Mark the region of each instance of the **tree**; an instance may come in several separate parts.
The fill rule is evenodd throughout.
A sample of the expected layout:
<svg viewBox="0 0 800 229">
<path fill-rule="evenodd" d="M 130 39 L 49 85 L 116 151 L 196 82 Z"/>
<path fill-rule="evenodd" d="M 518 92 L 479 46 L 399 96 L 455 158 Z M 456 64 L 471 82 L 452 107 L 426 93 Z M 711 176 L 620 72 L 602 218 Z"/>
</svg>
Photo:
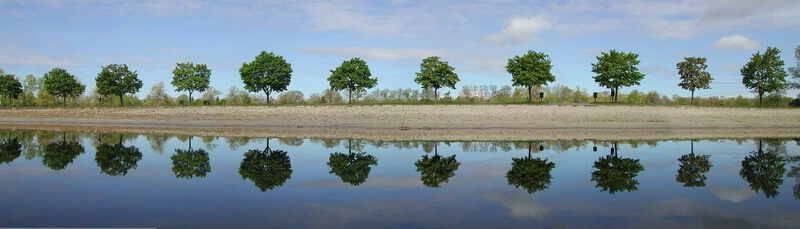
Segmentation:
<svg viewBox="0 0 800 229">
<path fill-rule="evenodd" d="M 536 52 L 530 49 L 524 56 L 516 56 L 508 60 L 506 67 L 507 72 L 512 75 L 512 86 L 522 86 L 527 88 L 528 94 L 528 102 L 531 102 L 532 98 L 532 88 L 535 87 L 545 86 L 550 82 L 555 82 L 555 77 L 551 72 L 552 66 L 551 61 L 547 55 L 541 52 Z"/>
<path fill-rule="evenodd" d="M 30 74 L 25 77 L 25 78 L 22 82 L 22 95 L 23 99 L 22 103 L 26 106 L 30 106 L 35 104 L 35 96 L 41 89 L 41 83 L 39 83 L 36 77 Z"/>
<path fill-rule="evenodd" d="M 17 138 L 6 138 L 0 145 L 0 164 L 12 162 L 22 154 L 22 146 L 20 142 L 19 142 Z"/>
<path fill-rule="evenodd" d="M 773 47 L 768 47 L 766 51 L 763 55 L 759 51 L 752 56 L 750 61 L 743 66 L 740 71 L 743 77 L 742 82 L 746 88 L 751 89 L 752 92 L 758 94 L 759 98 L 759 106 L 762 106 L 762 98 L 765 93 L 777 92 L 786 88 L 787 84 L 786 78 L 787 74 L 783 67 L 785 62 L 779 58 L 780 50 Z"/>
<path fill-rule="evenodd" d="M 345 61 L 338 67 L 335 70 L 331 70 L 331 74 L 328 79 L 330 83 L 331 89 L 338 91 L 344 90 L 348 90 L 348 103 L 352 103 L 352 93 L 355 91 L 362 91 L 366 89 L 372 88 L 377 85 L 377 78 L 371 78 L 371 73 L 366 62 L 358 58 L 352 58 L 351 60 Z"/>
<path fill-rule="evenodd" d="M 614 150 L 612 154 L 599 158 L 592 167 L 598 169 L 592 173 L 591 180 L 597 182 L 596 187 L 602 188 L 602 191 L 607 191 L 611 194 L 621 191 L 629 191 L 627 192 L 638 190 L 636 186 L 640 183 L 635 178 L 644 168 L 640 163 L 638 159 L 624 158 L 620 158 Z M 613 150 L 617 148 L 615 142 Z"/>
<path fill-rule="evenodd" d="M 423 89 L 433 88 L 435 97 L 438 101 L 438 89 L 444 87 L 449 87 L 455 90 L 455 85 L 459 80 L 458 75 L 454 72 L 454 68 L 449 65 L 447 61 L 441 61 L 439 56 L 430 56 L 432 57 L 425 58 L 420 65 L 420 72 L 415 73 L 417 76 L 414 81 L 422 86 Z"/>
<path fill-rule="evenodd" d="M 592 78 L 602 87 L 608 88 L 614 91 L 613 102 L 617 102 L 620 87 L 629 87 L 635 85 L 640 85 L 640 81 L 644 78 L 645 74 L 639 73 L 637 65 L 641 62 L 637 59 L 639 55 L 634 53 L 629 53 L 619 52 L 611 49 L 609 53 L 602 52 L 600 56 L 596 57 L 597 63 L 592 63 L 592 72 L 598 74 Z"/>
<path fill-rule="evenodd" d="M 53 142 L 46 145 L 43 152 L 42 159 L 42 163 L 46 166 L 53 170 L 61 170 L 74 161 L 74 159 L 81 154 L 83 154 L 85 151 L 84 147 L 76 141 L 67 141 L 66 138 L 62 138 L 62 141 L 58 142 Z"/>
<path fill-rule="evenodd" d="M 112 176 L 127 175 L 128 170 L 137 168 L 137 163 L 141 160 L 143 155 L 137 147 L 133 146 L 125 147 L 123 144 L 123 137 L 120 136 L 119 142 L 115 144 L 101 143 L 96 149 L 96 156 L 95 160 L 101 170 L 101 172 Z"/>
<path fill-rule="evenodd" d="M 788 69 L 794 80 L 794 82 L 791 82 L 789 86 L 792 88 L 796 89 L 800 89 L 800 45 L 798 45 L 795 49 L 795 54 L 794 56 L 797 62 L 795 67 L 791 67 Z"/>
<path fill-rule="evenodd" d="M 350 152 L 347 154 L 337 152 L 330 154 L 329 161 L 327 164 L 331 169 L 330 173 L 340 177 L 341 180 L 354 186 L 357 186 L 365 182 L 368 177 L 371 170 L 371 166 L 377 165 L 377 160 L 374 156 L 366 154 L 365 152 L 356 153 Z"/>
<path fill-rule="evenodd" d="M 22 93 L 22 86 L 19 80 L 12 74 L 0 73 L 0 97 L 6 97 L 9 105 L 12 99 L 18 99 L 20 94 Z"/>
<path fill-rule="evenodd" d="M 710 155 L 698 155 L 694 154 L 693 149 L 693 141 L 690 143 L 692 144 L 691 153 L 686 155 L 681 156 L 678 160 L 680 163 L 680 167 L 678 170 L 676 177 L 676 181 L 682 183 L 684 187 L 702 187 L 706 186 L 705 181 L 707 178 L 705 173 L 709 172 L 712 166 L 709 160 Z"/>
<path fill-rule="evenodd" d="M 135 71 L 130 71 L 127 65 L 123 64 L 122 65 L 116 64 L 109 64 L 111 65 L 104 66 L 96 78 L 96 87 L 99 94 L 103 96 L 116 95 L 120 98 L 120 106 L 124 105 L 123 96 L 128 93 L 133 94 L 137 93 L 143 85 L 142 81 L 138 77 L 138 73 Z"/>
<path fill-rule="evenodd" d="M 177 178 L 183 178 L 190 179 L 194 177 L 205 177 L 208 172 L 211 172 L 209 155 L 204 149 L 192 150 L 191 143 L 192 138 L 190 135 L 189 142 L 189 147 L 187 150 L 175 149 L 176 154 L 172 155 L 171 158 L 173 166 L 172 170 Z"/>
<path fill-rule="evenodd" d="M 290 64 L 283 57 L 270 52 L 269 53 L 262 51 L 251 63 L 243 63 L 239 71 L 242 79 L 245 85 L 245 89 L 251 92 L 264 92 L 267 98 L 267 103 L 269 103 L 269 97 L 272 92 L 281 92 L 286 90 L 291 81 L 291 75 L 293 71 Z"/>
<path fill-rule="evenodd" d="M 548 188 L 551 183 L 552 176 L 551 175 L 551 170 L 555 167 L 555 163 L 550 162 L 546 159 L 536 158 L 531 158 L 530 153 L 527 157 L 517 158 L 513 158 L 512 168 L 507 172 L 506 177 L 509 185 L 513 185 L 517 188 L 522 187 L 530 194 L 543 190 Z"/>
<path fill-rule="evenodd" d="M 59 96 L 63 98 L 63 104 L 66 105 L 66 97 L 76 97 L 82 94 L 85 90 L 85 85 L 80 83 L 77 78 L 73 75 L 68 73 L 65 69 L 59 68 L 54 68 L 43 76 L 42 80 L 43 82 L 45 91 L 50 94 L 55 96 Z"/>
<path fill-rule="evenodd" d="M 431 157 L 424 155 L 423 158 L 415 162 L 415 166 L 417 167 L 417 172 L 421 172 L 421 180 L 425 186 L 435 188 L 440 187 L 440 184 L 449 182 L 449 178 L 455 176 L 455 172 L 459 167 L 461 163 L 456 160 L 456 155 L 445 157 L 438 155 L 435 144 L 434 146 L 435 155 Z"/>
<path fill-rule="evenodd" d="M 267 146 L 263 151 L 256 149 L 249 150 L 244 155 L 245 157 L 240 164 L 240 168 L 239 173 L 244 180 L 248 179 L 252 180 L 255 184 L 263 192 L 267 190 L 271 190 L 276 187 L 281 186 L 290 178 L 293 171 L 291 167 L 291 163 L 286 151 L 280 150 L 271 150 L 269 146 L 269 140 L 267 140 Z"/>
<path fill-rule="evenodd" d="M 153 85 L 150 92 L 145 99 L 146 102 L 151 105 L 161 106 L 162 105 L 169 105 L 173 103 L 173 100 L 170 95 L 165 92 L 165 84 L 163 81 Z"/>
<path fill-rule="evenodd" d="M 691 91 L 691 95 L 690 104 L 693 104 L 694 91 L 698 89 L 710 89 L 709 83 L 713 80 L 710 73 L 706 71 L 707 66 L 705 63 L 707 58 L 695 57 L 684 57 L 685 61 L 680 62 L 676 64 L 681 81 L 678 85 L 684 89 Z"/>
<path fill-rule="evenodd" d="M 741 163 L 742 168 L 740 171 L 740 175 L 744 180 L 748 182 L 751 189 L 756 192 L 762 191 L 767 198 L 775 198 L 779 193 L 778 188 L 783 182 L 783 176 L 786 171 L 785 166 L 786 163 L 784 158 L 780 156 L 775 152 L 769 151 L 765 152 L 762 148 L 761 142 L 759 142 L 758 150 L 750 153 Z"/>
<path fill-rule="evenodd" d="M 211 71 L 205 64 L 200 64 L 196 65 L 190 62 L 184 63 L 177 63 L 177 65 L 173 71 L 173 80 L 171 84 L 176 87 L 176 91 L 187 91 L 189 94 L 189 103 L 191 106 L 192 100 L 192 94 L 194 91 L 203 92 L 209 87 Z"/>
</svg>

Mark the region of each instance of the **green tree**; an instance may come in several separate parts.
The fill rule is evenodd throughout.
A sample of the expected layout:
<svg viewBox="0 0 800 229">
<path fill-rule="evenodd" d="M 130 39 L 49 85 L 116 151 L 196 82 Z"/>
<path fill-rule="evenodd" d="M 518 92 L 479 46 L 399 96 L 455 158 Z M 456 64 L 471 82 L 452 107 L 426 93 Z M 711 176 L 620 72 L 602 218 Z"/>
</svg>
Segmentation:
<svg viewBox="0 0 800 229">
<path fill-rule="evenodd" d="M 635 178 L 644 168 L 640 163 L 638 159 L 624 158 L 619 157 L 616 152 L 612 152 L 612 154 L 599 158 L 598 161 L 594 162 L 593 168 L 598 169 L 592 173 L 591 180 L 597 182 L 596 187 L 602 188 L 602 191 L 607 191 L 611 194 L 621 191 L 629 191 L 627 192 L 638 190 L 636 186 L 640 183 Z M 615 142 L 613 149 L 617 149 Z"/>
<path fill-rule="evenodd" d="M 45 91 L 51 95 L 63 97 L 63 104 L 66 105 L 66 97 L 76 97 L 81 95 L 85 90 L 85 85 L 80 83 L 77 78 L 73 75 L 68 73 L 65 69 L 59 68 L 54 68 L 43 76 L 42 79 L 44 86 Z"/>
<path fill-rule="evenodd" d="M 527 88 L 528 96 L 528 102 L 531 102 L 532 98 L 532 88 L 537 87 L 545 86 L 550 82 L 555 82 L 555 77 L 551 72 L 552 66 L 550 58 L 545 53 L 529 50 L 524 56 L 516 56 L 508 60 L 506 67 L 507 72 L 512 75 L 512 86 L 522 86 Z"/>
<path fill-rule="evenodd" d="M 176 87 L 176 91 L 187 91 L 189 94 L 189 103 L 191 106 L 192 100 L 192 94 L 194 91 L 203 92 L 209 87 L 211 73 L 211 69 L 208 69 L 205 64 L 196 64 L 189 62 L 184 63 L 178 63 L 174 70 L 172 72 L 174 76 L 171 84 Z"/>
<path fill-rule="evenodd" d="M 779 193 L 778 188 L 783 182 L 783 176 L 786 171 L 785 166 L 785 159 L 775 152 L 769 151 L 765 152 L 762 148 L 761 140 L 759 141 L 758 150 L 752 152 L 741 162 L 742 168 L 739 173 L 742 178 L 749 183 L 750 188 L 756 192 L 762 191 L 767 198 L 775 198 Z"/>
<path fill-rule="evenodd" d="M 455 176 L 455 172 L 459 167 L 461 163 L 456 160 L 456 155 L 445 157 L 440 156 L 434 147 L 435 154 L 432 158 L 427 155 L 423 155 L 422 159 L 415 162 L 415 166 L 417 167 L 417 172 L 421 172 L 421 180 L 425 186 L 436 188 L 441 186 L 439 184 L 449 182 L 449 178 Z"/>
<path fill-rule="evenodd" d="M 133 146 L 125 147 L 123 144 L 123 137 L 120 136 L 119 142 L 115 144 L 102 143 L 96 147 L 96 156 L 95 160 L 101 170 L 101 172 L 112 176 L 127 175 L 128 170 L 137 168 L 137 163 L 141 160 L 143 155 L 137 147 Z"/>
<path fill-rule="evenodd" d="M 693 99 L 695 90 L 700 89 L 710 89 L 709 83 L 713 80 L 710 73 L 706 71 L 707 67 L 706 62 L 707 58 L 695 57 L 684 57 L 685 61 L 680 62 L 676 64 L 681 81 L 678 85 L 684 89 L 691 91 L 691 95 L 690 104 L 693 104 Z"/>
<path fill-rule="evenodd" d="M 190 179 L 194 177 L 205 177 L 207 173 L 211 172 L 209 154 L 205 150 L 201 149 L 196 150 L 192 149 L 191 143 L 192 137 L 189 137 L 189 147 L 187 150 L 175 149 L 175 154 L 170 157 L 172 161 L 173 166 L 172 170 L 177 178 L 185 178 Z"/>
<path fill-rule="evenodd" d="M 354 186 L 357 186 L 365 182 L 368 177 L 371 170 L 371 166 L 377 165 L 377 160 L 374 156 L 366 154 L 365 152 L 356 153 L 350 152 L 347 154 L 337 152 L 330 154 L 329 161 L 327 164 L 331 169 L 330 173 L 340 177 L 341 180 Z"/>
<path fill-rule="evenodd" d="M 284 184 L 287 180 L 291 178 L 293 171 L 291 167 L 291 163 L 286 151 L 280 150 L 271 150 L 269 146 L 269 140 L 267 140 L 267 146 L 263 151 L 256 149 L 249 150 L 244 155 L 245 157 L 240 164 L 240 168 L 239 173 L 244 180 L 248 179 L 252 180 L 255 184 L 263 192 L 267 190 L 271 190 Z"/>
<path fill-rule="evenodd" d="M 331 89 L 338 91 L 344 90 L 348 90 L 348 103 L 352 103 L 353 94 L 351 93 L 363 91 L 366 89 L 372 88 L 377 85 L 377 78 L 371 78 L 371 73 L 366 62 L 358 58 L 352 58 L 351 60 L 345 61 L 338 67 L 334 70 L 330 70 L 332 74 L 327 78 L 330 83 Z"/>
<path fill-rule="evenodd" d="M 28 74 L 22 82 L 22 100 L 23 105 L 28 106 L 35 105 L 35 95 L 42 89 L 40 84 L 35 76 Z"/>
<path fill-rule="evenodd" d="M 137 93 L 143 85 L 142 81 L 138 77 L 138 73 L 135 71 L 130 71 L 127 65 L 123 64 L 122 65 L 116 64 L 112 64 L 102 67 L 101 71 L 96 78 L 96 87 L 99 94 L 103 96 L 116 95 L 120 98 L 120 106 L 124 106 L 124 101 L 123 96 L 128 93 L 133 94 Z"/>
<path fill-rule="evenodd" d="M 65 136 L 63 137 L 61 142 L 52 142 L 46 145 L 43 152 L 42 159 L 42 164 L 53 170 L 61 170 L 74 161 L 74 159 L 81 154 L 83 154 L 85 151 L 84 147 L 76 141 L 67 141 Z"/>
<path fill-rule="evenodd" d="M 759 52 L 753 54 L 750 61 L 743 66 L 740 71 L 743 77 L 742 82 L 746 88 L 751 89 L 752 92 L 758 94 L 759 98 L 759 106 L 762 106 L 762 99 L 764 94 L 767 93 L 777 92 L 786 88 L 787 86 L 786 76 L 789 74 L 783 69 L 784 61 L 780 59 L 780 50 L 773 47 L 768 47 L 766 51 L 763 55 Z"/>
<path fill-rule="evenodd" d="M 20 94 L 22 93 L 22 85 L 18 79 L 12 74 L 0 73 L 0 97 L 4 97 L 7 98 L 7 104 L 11 104 L 11 99 L 18 99 Z"/>
<path fill-rule="evenodd" d="M 800 89 L 800 45 L 798 45 L 795 49 L 795 54 L 794 56 L 797 62 L 795 67 L 791 67 L 788 69 L 790 74 L 792 75 L 792 79 L 794 79 L 794 81 L 789 84 L 789 87 L 792 88 L 796 89 Z"/>
<path fill-rule="evenodd" d="M 22 145 L 17 138 L 6 138 L 0 145 L 0 164 L 12 162 L 22 154 Z"/>
<path fill-rule="evenodd" d="M 637 67 L 637 65 L 641 62 L 637 59 L 639 55 L 634 53 L 629 53 L 619 52 L 611 49 L 609 53 L 602 52 L 600 56 L 596 57 L 597 63 L 592 63 L 592 72 L 598 74 L 592 78 L 602 87 L 606 87 L 615 91 L 613 102 L 618 102 L 619 88 L 622 87 L 629 87 L 635 85 L 640 85 L 640 81 L 644 78 L 645 74 L 640 73 Z"/>
<path fill-rule="evenodd" d="M 550 162 L 546 159 L 536 158 L 531 158 L 530 151 L 527 157 L 517 158 L 513 158 L 512 168 L 507 172 L 506 177 L 509 185 L 512 185 L 517 188 L 522 187 L 530 194 L 543 190 L 548 188 L 551 183 L 552 176 L 550 171 L 555 167 L 555 163 Z"/>
<path fill-rule="evenodd" d="M 242 79 L 245 85 L 245 89 L 251 92 L 264 92 L 267 98 L 267 103 L 270 103 L 269 99 L 272 92 L 281 92 L 286 90 L 291 81 L 291 75 L 293 71 L 290 64 L 283 57 L 270 52 L 269 53 L 262 51 L 251 63 L 243 63 L 239 71 Z"/>
<path fill-rule="evenodd" d="M 706 186 L 705 180 L 707 179 L 705 173 L 709 172 L 712 166 L 709 160 L 710 155 L 698 155 L 694 154 L 693 149 L 693 140 L 692 142 L 691 153 L 686 155 L 682 155 L 678 160 L 680 163 L 680 167 L 678 170 L 676 177 L 676 181 L 682 183 L 684 187 L 702 187 Z"/>
<path fill-rule="evenodd" d="M 454 72 L 454 68 L 449 65 L 447 61 L 443 61 L 437 56 L 430 56 L 432 57 L 425 58 L 420 65 L 420 71 L 416 73 L 417 76 L 414 81 L 422 86 L 423 89 L 433 88 L 435 99 L 438 99 L 438 89 L 445 87 L 455 88 L 456 83 L 460 81 L 458 75 Z"/>
<path fill-rule="evenodd" d="M 166 93 L 165 88 L 165 84 L 163 81 L 152 85 L 150 93 L 146 96 L 145 100 L 147 104 L 157 106 L 170 105 L 173 103 L 173 99 L 170 95 Z"/>
</svg>

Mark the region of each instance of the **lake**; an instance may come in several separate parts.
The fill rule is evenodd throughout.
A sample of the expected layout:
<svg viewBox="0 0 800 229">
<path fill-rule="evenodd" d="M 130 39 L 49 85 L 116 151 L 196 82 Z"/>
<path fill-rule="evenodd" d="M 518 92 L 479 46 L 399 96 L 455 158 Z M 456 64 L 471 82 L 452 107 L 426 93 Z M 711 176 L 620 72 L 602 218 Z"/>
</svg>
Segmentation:
<svg viewBox="0 0 800 229">
<path fill-rule="evenodd" d="M 0 217 L 0 227 L 168 227 L 191 228 L 495 228 L 541 227 L 596 228 L 800 228 L 800 139 L 714 139 L 646 141 L 410 142 L 385 142 L 339 139 L 280 139 L 47 132 L 1 131 L 0 136 L 0 203 L 4 210 Z"/>
</svg>

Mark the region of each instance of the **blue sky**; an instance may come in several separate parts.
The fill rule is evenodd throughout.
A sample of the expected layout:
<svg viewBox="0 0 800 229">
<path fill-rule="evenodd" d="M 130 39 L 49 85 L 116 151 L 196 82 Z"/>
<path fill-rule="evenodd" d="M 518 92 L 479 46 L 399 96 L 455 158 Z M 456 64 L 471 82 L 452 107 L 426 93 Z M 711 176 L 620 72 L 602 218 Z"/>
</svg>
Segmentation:
<svg viewBox="0 0 800 229">
<path fill-rule="evenodd" d="M 127 1 L 61 0 L 22 1 L 4 0 L 0 2 L 0 68 L 22 77 L 29 74 L 39 77 L 54 67 L 63 67 L 87 84 L 87 91 L 94 88 L 94 79 L 102 66 L 114 63 L 126 64 L 138 72 L 145 85 L 138 95 L 143 98 L 154 84 L 163 80 L 171 91 L 172 70 L 178 61 L 207 64 L 212 70 L 211 85 L 224 93 L 232 86 L 243 88 L 238 70 L 242 63 L 251 61 L 262 50 L 284 56 L 294 69 L 289 90 L 300 90 L 308 96 L 328 88 L 329 71 L 352 57 L 359 57 L 367 61 L 374 76 L 378 77 L 378 88 L 420 88 L 413 81 L 421 60 L 435 54 L 450 62 L 461 79 L 454 93 L 464 85 L 511 85 L 510 76 L 504 68 L 508 58 L 533 50 L 547 53 L 553 61 L 557 84 L 585 88 L 590 92 L 604 90 L 592 80 L 591 64 L 600 53 L 612 49 L 640 54 L 640 70 L 646 75 L 640 86 L 622 89 L 624 94 L 634 89 L 642 91 L 656 90 L 669 96 L 676 94 L 688 96 L 689 92 L 680 88 L 675 64 L 690 56 L 706 57 L 709 71 L 715 79 L 708 90 L 697 91 L 695 96 L 753 96 L 741 83 L 740 69 L 754 53 L 770 46 L 779 48 L 787 67 L 795 66 L 794 50 L 800 43 L 800 0 L 616 1 L 332 1 L 155 1 L 147 0 Z M 794 89 L 786 95 L 794 97 L 799 93 Z"/>
</svg>

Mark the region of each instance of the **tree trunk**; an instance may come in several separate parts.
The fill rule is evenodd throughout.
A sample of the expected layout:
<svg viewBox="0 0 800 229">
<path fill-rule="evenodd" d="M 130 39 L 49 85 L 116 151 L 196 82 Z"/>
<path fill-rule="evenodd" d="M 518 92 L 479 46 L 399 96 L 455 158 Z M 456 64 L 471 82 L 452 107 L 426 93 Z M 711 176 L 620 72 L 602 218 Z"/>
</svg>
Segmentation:
<svg viewBox="0 0 800 229">
<path fill-rule="evenodd" d="M 527 87 L 528 91 L 528 103 L 531 103 L 532 101 L 532 92 L 531 94 L 532 87 L 530 86 Z"/>
<path fill-rule="evenodd" d="M 759 92 L 759 107 L 763 106 L 762 105 L 762 102 L 763 92 Z"/>
<path fill-rule="evenodd" d="M 434 86 L 434 93 L 435 97 L 434 100 L 438 101 L 438 88 L 435 88 Z"/>
<path fill-rule="evenodd" d="M 190 105 L 191 107 L 192 103 L 192 92 L 194 91 L 189 91 L 189 98 L 188 105 Z"/>
<path fill-rule="evenodd" d="M 63 99 L 63 106 L 66 106 L 66 96 L 64 96 Z"/>
<path fill-rule="evenodd" d="M 690 105 L 693 105 L 693 98 L 694 90 L 691 90 L 691 94 Z"/>
<path fill-rule="evenodd" d="M 618 101 L 618 95 L 620 94 L 619 87 L 616 87 L 615 90 L 614 103 L 617 103 Z"/>
<path fill-rule="evenodd" d="M 352 90 L 348 90 L 348 104 L 351 104 L 352 100 Z"/>
<path fill-rule="evenodd" d="M 267 104 L 270 104 L 270 93 L 271 95 L 270 91 L 269 91 L 265 89 L 266 90 L 263 90 L 267 98 Z"/>
</svg>

